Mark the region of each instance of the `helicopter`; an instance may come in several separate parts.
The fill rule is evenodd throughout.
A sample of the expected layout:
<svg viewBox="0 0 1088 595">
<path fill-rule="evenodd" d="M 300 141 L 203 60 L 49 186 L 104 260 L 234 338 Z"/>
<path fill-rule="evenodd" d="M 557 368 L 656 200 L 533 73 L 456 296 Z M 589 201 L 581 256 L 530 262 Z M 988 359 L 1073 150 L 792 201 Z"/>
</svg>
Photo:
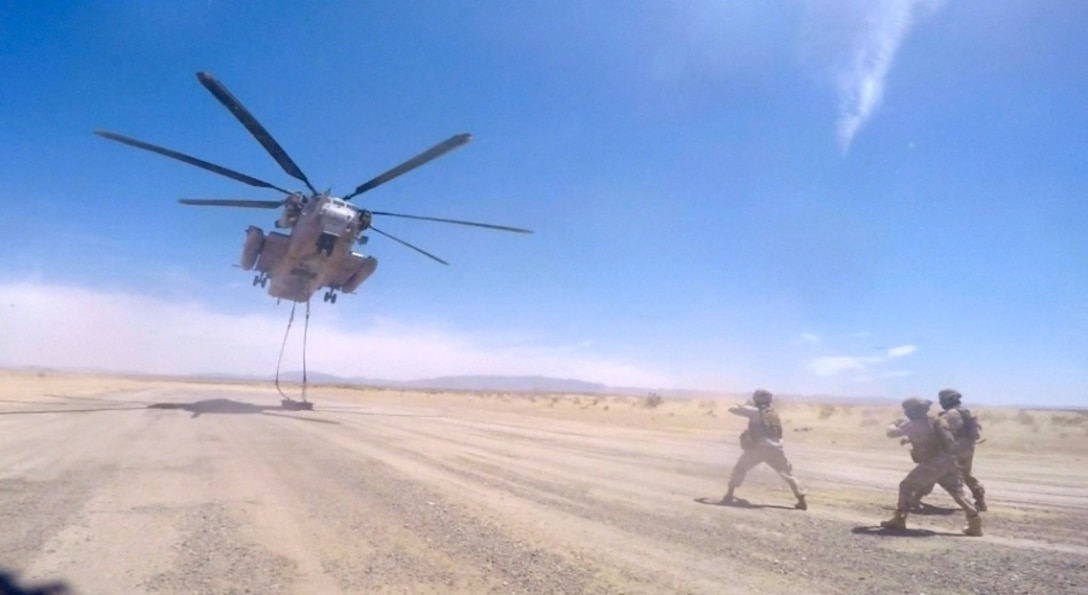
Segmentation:
<svg viewBox="0 0 1088 595">
<path fill-rule="evenodd" d="M 267 287 L 269 295 L 278 299 L 308 303 L 314 293 L 324 287 L 324 302 L 335 304 L 339 293 L 353 293 L 377 268 L 377 259 L 352 251 L 356 244 L 366 244 L 369 238 L 363 233 L 369 230 L 416 251 L 444 265 L 448 262 L 410 243 L 374 227 L 371 222 L 374 216 L 394 217 L 470 226 L 524 234 L 533 233 L 528 229 L 477 222 L 362 209 L 350 203 L 353 198 L 408 172 L 469 142 L 471 134 L 455 135 L 358 186 L 349 194 L 339 197 L 332 195 L 330 190 L 319 192 L 273 137 L 225 86 L 209 73 L 201 71 L 196 74 L 198 80 L 252 135 L 288 175 L 304 183 L 308 191 L 291 191 L 265 181 L 189 155 L 106 130 L 94 130 L 95 134 L 104 138 L 169 157 L 255 187 L 277 190 L 286 196 L 281 200 L 212 199 L 178 199 L 182 205 L 201 206 L 282 209 L 274 227 L 288 232 L 272 231 L 266 233 L 259 227 L 251 225 L 246 231 L 239 264 L 241 269 L 256 271 L 252 286 Z"/>
</svg>

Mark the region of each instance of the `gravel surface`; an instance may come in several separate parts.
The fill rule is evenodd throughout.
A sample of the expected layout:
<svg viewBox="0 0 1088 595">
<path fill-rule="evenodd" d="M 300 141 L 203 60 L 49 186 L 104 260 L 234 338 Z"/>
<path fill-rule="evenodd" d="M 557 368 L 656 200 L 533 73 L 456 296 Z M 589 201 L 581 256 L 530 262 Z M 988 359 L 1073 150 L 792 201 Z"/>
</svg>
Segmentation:
<svg viewBox="0 0 1088 595">
<path fill-rule="evenodd" d="M 590 420 L 548 420 L 509 409 L 453 407 L 427 401 L 319 402 L 316 412 L 280 412 L 269 395 L 201 389 L 152 389 L 97 395 L 92 402 L 35 396 L 0 403 L 0 571 L 27 585 L 64 580 L 78 593 L 921 593 L 1069 593 L 1088 583 L 1088 472 L 1060 456 L 1033 465 L 1030 483 L 1016 477 L 1016 461 L 993 458 L 980 465 L 993 500 L 982 539 L 960 537 L 960 512 L 911 516 L 907 534 L 887 535 L 874 527 L 891 513 L 898 478 L 908 465 L 881 452 L 848 452 L 831 444 L 790 448 L 798 475 L 810 493 L 808 512 L 794 511 L 788 491 L 768 469 L 756 469 L 739 494 L 748 506 L 718 506 L 716 502 L 737 452 L 733 441 L 704 433 L 617 426 Z M 948 496 L 934 494 L 930 502 L 949 507 Z"/>
</svg>

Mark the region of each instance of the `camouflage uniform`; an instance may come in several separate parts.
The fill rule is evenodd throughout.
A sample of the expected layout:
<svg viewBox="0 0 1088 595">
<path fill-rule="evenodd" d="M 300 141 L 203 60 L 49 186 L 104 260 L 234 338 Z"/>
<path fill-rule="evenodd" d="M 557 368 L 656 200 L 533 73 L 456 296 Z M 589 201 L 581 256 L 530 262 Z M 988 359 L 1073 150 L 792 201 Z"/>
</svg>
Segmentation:
<svg viewBox="0 0 1088 595">
<path fill-rule="evenodd" d="M 730 477 L 728 491 L 721 501 L 726 504 L 734 500 L 734 490 L 741 486 L 748 471 L 762 463 L 766 463 L 784 479 L 797 499 L 796 509 L 807 510 L 805 495 L 792 473 L 792 466 L 785 454 L 782 442 L 782 425 L 779 415 L 771 406 L 772 394 L 764 390 L 757 390 L 752 397 L 753 405 L 736 406 L 729 409 L 732 414 L 748 417 L 748 428 L 741 438 L 743 451 L 736 463 Z"/>
<path fill-rule="evenodd" d="M 977 509 L 983 513 L 987 510 L 984 485 L 973 475 L 973 460 L 979 429 L 978 422 L 971 412 L 960 406 L 961 394 L 953 389 L 946 389 L 939 392 L 939 399 L 944 410 L 940 414 L 945 420 L 955 439 L 956 445 L 955 456 L 963 481 L 973 496 Z M 934 483 L 923 488 L 916 494 L 913 504 L 919 506 L 921 499 L 933 492 Z"/>
<path fill-rule="evenodd" d="M 934 484 L 941 485 L 965 512 L 967 525 L 962 532 L 971 536 L 981 536 L 981 519 L 975 506 L 968 500 L 961 477 L 956 465 L 956 451 L 955 440 L 944 418 L 933 418 L 928 415 L 929 401 L 916 398 L 909 398 L 903 402 L 903 408 L 909 420 L 894 423 L 887 429 L 887 436 L 893 438 L 907 437 L 912 445 L 912 452 L 917 464 L 900 483 L 897 509 L 892 519 L 881 523 L 883 527 L 890 529 L 905 529 L 907 516 L 918 492 Z"/>
</svg>

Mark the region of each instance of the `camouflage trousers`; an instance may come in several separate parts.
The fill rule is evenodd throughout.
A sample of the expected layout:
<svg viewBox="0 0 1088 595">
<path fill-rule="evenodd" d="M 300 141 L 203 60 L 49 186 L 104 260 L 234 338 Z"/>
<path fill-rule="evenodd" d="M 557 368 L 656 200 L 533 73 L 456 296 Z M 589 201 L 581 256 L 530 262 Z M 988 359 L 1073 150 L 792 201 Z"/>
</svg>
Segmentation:
<svg viewBox="0 0 1088 595">
<path fill-rule="evenodd" d="M 905 515 L 916 500 L 916 495 L 927 488 L 931 490 L 934 484 L 939 485 L 949 494 L 968 516 L 975 516 L 979 513 L 976 508 L 967 497 L 954 453 L 940 455 L 932 459 L 918 464 L 900 483 L 897 510 Z"/>
<path fill-rule="evenodd" d="M 985 494 L 985 489 L 981 482 L 973 474 L 972 469 L 973 465 L 974 449 L 973 445 L 969 448 L 963 448 L 956 452 L 956 462 L 964 484 L 971 493 L 974 499 L 976 504 L 984 500 Z M 913 504 L 918 504 L 921 499 L 929 495 L 935 486 L 934 482 L 916 492 Z"/>
<path fill-rule="evenodd" d="M 805 495 L 792 473 L 792 466 L 786 457 L 783 449 L 768 444 L 762 443 L 750 450 L 744 451 L 735 464 L 728 484 L 731 489 L 741 486 L 748 471 L 762 463 L 765 463 L 778 473 L 789 486 L 795 496 L 799 499 Z"/>
</svg>

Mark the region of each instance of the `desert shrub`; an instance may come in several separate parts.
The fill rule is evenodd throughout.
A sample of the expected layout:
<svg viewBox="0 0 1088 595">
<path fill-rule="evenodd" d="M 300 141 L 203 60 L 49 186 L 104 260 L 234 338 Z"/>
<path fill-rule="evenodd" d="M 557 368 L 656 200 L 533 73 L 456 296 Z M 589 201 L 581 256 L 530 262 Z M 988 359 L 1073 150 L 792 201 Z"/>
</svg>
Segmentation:
<svg viewBox="0 0 1088 595">
<path fill-rule="evenodd" d="M 1016 422 L 1022 425 L 1035 425 L 1035 418 L 1032 414 L 1025 410 L 1021 409 L 1018 412 L 1015 418 Z"/>
<path fill-rule="evenodd" d="M 1051 421 L 1054 425 L 1068 427 L 1088 427 L 1088 412 L 1077 412 L 1067 415 L 1060 414 L 1052 416 Z"/>
<path fill-rule="evenodd" d="M 997 424 L 1006 421 L 1010 418 L 1006 413 L 990 411 L 985 411 L 979 414 L 979 421 L 984 424 Z"/>
<path fill-rule="evenodd" d="M 651 392 L 646 395 L 643 400 L 643 404 L 645 407 L 653 409 L 661 405 L 663 401 L 663 399 L 661 395 L 655 392 Z"/>
<path fill-rule="evenodd" d="M 821 405 L 818 415 L 819 420 L 825 420 L 829 418 L 836 413 L 836 407 L 832 405 Z"/>
<path fill-rule="evenodd" d="M 859 426 L 864 427 L 868 427 L 881 424 L 880 414 L 877 410 L 871 409 L 865 409 L 861 411 L 861 419 L 859 422 Z"/>
</svg>

